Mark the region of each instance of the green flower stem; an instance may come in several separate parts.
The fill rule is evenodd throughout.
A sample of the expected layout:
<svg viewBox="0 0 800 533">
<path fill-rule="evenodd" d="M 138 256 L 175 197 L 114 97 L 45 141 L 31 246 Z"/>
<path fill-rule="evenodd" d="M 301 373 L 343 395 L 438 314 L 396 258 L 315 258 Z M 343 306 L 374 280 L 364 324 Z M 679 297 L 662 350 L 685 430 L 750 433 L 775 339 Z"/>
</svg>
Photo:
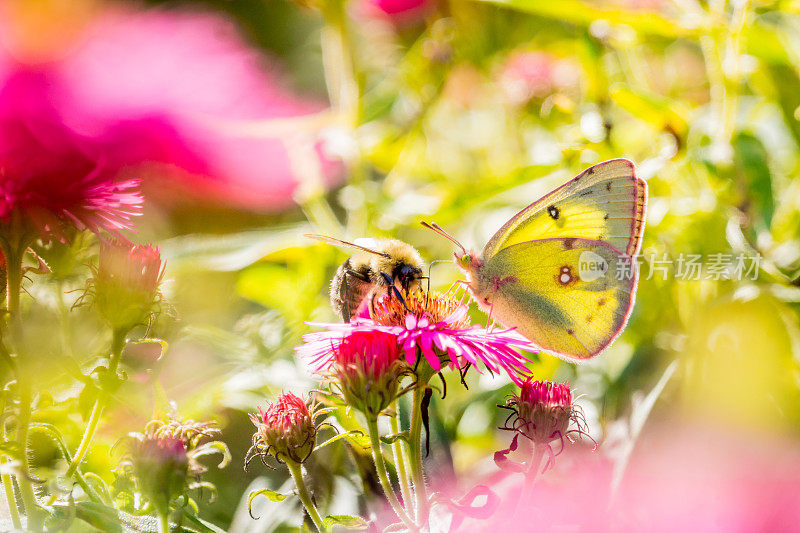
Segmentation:
<svg viewBox="0 0 800 533">
<path fill-rule="evenodd" d="M 158 533 L 170 533 L 169 515 L 168 511 L 163 511 L 158 513 Z"/>
<path fill-rule="evenodd" d="M 410 463 L 413 486 L 416 499 L 416 518 L 418 523 L 423 525 L 427 523 L 429 510 L 427 493 L 425 485 L 421 452 L 421 432 L 422 426 L 421 407 L 424 394 L 426 381 L 423 383 L 418 377 L 418 383 L 413 392 L 411 420 L 410 432 L 409 436 L 410 442 Z"/>
<path fill-rule="evenodd" d="M 346 0 L 333 0 L 325 3 L 322 12 L 325 22 L 321 33 L 324 74 L 331 104 L 341 115 L 348 127 L 355 129 L 359 121 L 361 89 L 355 74 L 354 46 L 352 36 L 349 30 L 346 9 Z"/>
<path fill-rule="evenodd" d="M 298 494 L 307 512 L 316 526 L 317 530 L 321 533 L 325 531 L 321 517 L 313 501 L 304 481 L 301 469 L 301 464 L 287 458 L 286 463 L 292 476 L 297 488 Z"/>
<path fill-rule="evenodd" d="M 410 530 L 416 531 L 417 529 L 413 521 L 404 510 L 395 493 L 388 476 L 384 459 L 381 450 L 381 445 L 377 423 L 377 418 L 367 416 L 367 427 L 370 440 L 373 459 L 375 464 L 379 479 L 387 499 L 397 515 Z"/>
<path fill-rule="evenodd" d="M 2 474 L 2 480 L 3 488 L 7 501 L 10 515 L 14 529 L 17 530 L 21 529 L 21 522 L 18 508 L 17 508 L 13 485 L 10 474 Z M 0 464 L 5 463 L 7 459 L 3 458 L 0 462 Z"/>
<path fill-rule="evenodd" d="M 28 439 L 31 416 L 32 392 L 29 384 L 24 381 L 20 380 L 19 387 L 20 392 L 17 440 L 22 451 L 20 459 L 20 469 L 21 473 L 17 478 L 28 522 L 27 530 L 40 531 L 42 524 L 39 507 L 34 493 L 30 475 L 30 467 L 28 449 Z"/>
<path fill-rule="evenodd" d="M 16 499 L 12 480 L 9 474 L 3 473 L 1 477 L 2 479 L 3 488 L 7 501 L 10 515 L 14 529 L 21 529 L 21 522 L 18 508 L 16 503 Z M 0 425 L 0 437 L 4 442 L 7 438 L 5 428 L 5 422 Z M 0 457 L 0 465 L 7 462 L 6 457 Z M 1 412 L 5 412 L 5 402 L 2 407 L 3 407 Z"/>
<path fill-rule="evenodd" d="M 361 122 L 363 115 L 362 96 L 364 92 L 363 76 L 359 74 L 359 67 L 356 53 L 358 44 L 353 34 L 346 10 L 348 0 L 330 0 L 322 3 L 321 9 L 324 20 L 324 24 L 321 31 L 321 43 L 325 81 L 332 107 L 350 135 L 357 137 L 355 132 Z M 349 172 L 348 182 L 352 185 L 359 185 L 369 177 L 369 168 L 358 145 L 355 153 L 345 162 Z M 355 210 L 347 212 L 347 228 L 350 233 L 363 233 L 369 223 L 368 214 L 363 210 Z"/>
<path fill-rule="evenodd" d="M 392 445 L 393 456 L 401 488 L 403 504 L 413 519 L 412 493 L 410 480 L 406 466 L 408 459 L 407 451 L 403 440 L 398 438 Z M 399 403 L 396 399 L 391 407 L 394 413 L 390 418 L 390 426 L 392 434 L 397 434 L 400 432 L 399 423 Z"/>
<path fill-rule="evenodd" d="M 525 475 L 522 492 L 518 501 L 515 513 L 524 506 L 524 502 L 529 501 L 532 495 L 533 489 L 542 472 L 541 464 L 548 446 L 545 444 L 535 443 L 530 463 Z"/>
<path fill-rule="evenodd" d="M 101 390 L 95 402 L 86 428 L 78 448 L 69 466 L 65 475 L 71 477 L 76 474 L 79 466 L 88 451 L 97 428 L 103 411 L 108 401 L 108 394 Z M 125 337 L 127 332 L 118 330 L 113 333 L 111 356 L 109 362 L 108 372 L 113 374 L 117 372 L 122 353 L 125 343 Z"/>
<path fill-rule="evenodd" d="M 17 383 L 19 394 L 19 413 L 17 419 L 17 442 L 21 451 L 20 464 L 20 475 L 16 475 L 27 518 L 27 529 L 35 531 L 41 530 L 43 523 L 39 506 L 35 496 L 31 480 L 28 447 L 29 426 L 31 419 L 32 390 L 28 380 L 21 368 L 17 375 Z M 22 322 L 20 314 L 20 296 L 23 276 L 22 265 L 23 258 L 28 240 L 22 237 L 15 243 L 3 242 L 1 246 L 6 260 L 7 288 L 7 310 L 10 316 L 10 331 L 14 340 L 19 340 L 21 334 Z"/>
</svg>

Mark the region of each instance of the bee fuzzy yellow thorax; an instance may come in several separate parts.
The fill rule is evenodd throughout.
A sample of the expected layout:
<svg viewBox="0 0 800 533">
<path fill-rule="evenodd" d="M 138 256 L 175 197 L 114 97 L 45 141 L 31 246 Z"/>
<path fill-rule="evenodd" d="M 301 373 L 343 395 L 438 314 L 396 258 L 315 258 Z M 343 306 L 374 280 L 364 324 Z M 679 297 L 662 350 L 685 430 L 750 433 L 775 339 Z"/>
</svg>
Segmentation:
<svg viewBox="0 0 800 533">
<path fill-rule="evenodd" d="M 381 243 L 382 245 L 380 251 L 384 253 L 388 256 L 374 256 L 372 259 L 372 265 L 374 272 L 385 272 L 394 278 L 394 273 L 399 266 L 408 265 L 423 270 L 425 265 L 419 253 L 410 245 L 401 241 L 393 239 L 387 239 Z"/>
</svg>

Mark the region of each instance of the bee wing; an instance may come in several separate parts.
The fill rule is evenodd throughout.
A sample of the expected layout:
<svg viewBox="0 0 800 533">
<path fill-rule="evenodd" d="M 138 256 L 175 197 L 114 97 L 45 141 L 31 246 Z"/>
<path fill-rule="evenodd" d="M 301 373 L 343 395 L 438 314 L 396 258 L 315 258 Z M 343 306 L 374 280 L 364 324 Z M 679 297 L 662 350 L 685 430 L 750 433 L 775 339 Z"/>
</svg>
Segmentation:
<svg viewBox="0 0 800 533">
<path fill-rule="evenodd" d="M 315 234 L 304 234 L 305 237 L 312 238 L 319 241 L 337 246 L 357 249 L 361 251 L 388 258 L 392 257 L 387 253 L 381 252 L 361 245 L 337 239 L 332 237 Z"/>
</svg>

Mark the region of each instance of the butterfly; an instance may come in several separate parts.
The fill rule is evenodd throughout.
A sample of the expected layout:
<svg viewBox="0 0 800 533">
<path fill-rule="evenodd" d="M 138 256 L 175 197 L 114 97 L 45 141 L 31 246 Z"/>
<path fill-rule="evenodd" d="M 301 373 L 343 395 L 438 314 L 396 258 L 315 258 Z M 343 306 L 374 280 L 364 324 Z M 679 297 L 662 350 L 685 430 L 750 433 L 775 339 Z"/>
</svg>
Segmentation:
<svg viewBox="0 0 800 533">
<path fill-rule="evenodd" d="M 634 164 L 626 159 L 613 159 L 590 167 L 571 180 L 523 209 L 498 230 L 479 254 L 467 250 L 453 237 L 436 224 L 422 224 L 450 240 L 461 249 L 454 254 L 456 264 L 467 276 L 465 284 L 480 308 L 489 314 L 490 318 L 507 327 L 512 327 L 542 350 L 570 361 L 581 361 L 596 356 L 611 344 L 625 327 L 634 303 L 637 278 L 634 259 L 640 249 L 645 222 L 647 183 L 636 176 Z"/>
</svg>

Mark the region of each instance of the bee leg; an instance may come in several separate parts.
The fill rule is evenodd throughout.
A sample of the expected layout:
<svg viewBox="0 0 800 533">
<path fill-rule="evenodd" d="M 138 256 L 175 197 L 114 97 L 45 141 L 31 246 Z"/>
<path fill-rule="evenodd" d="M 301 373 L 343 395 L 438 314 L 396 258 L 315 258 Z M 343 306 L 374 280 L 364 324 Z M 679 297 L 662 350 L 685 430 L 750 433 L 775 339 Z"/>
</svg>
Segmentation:
<svg viewBox="0 0 800 533">
<path fill-rule="evenodd" d="M 388 285 L 388 289 L 387 287 L 389 298 L 393 296 L 392 295 L 396 296 L 401 303 L 404 307 L 406 311 L 409 311 L 406 302 L 401 293 L 397 288 L 394 283 L 392 278 L 386 272 L 381 272 L 381 275 Z"/>
<path fill-rule="evenodd" d="M 365 282 L 369 282 L 369 277 L 357 271 L 350 269 L 345 269 L 343 276 L 343 282 L 340 288 L 340 298 L 342 302 L 342 318 L 345 323 L 349 323 L 351 319 L 351 312 L 349 302 L 349 285 L 347 277 L 350 276 Z"/>
</svg>

